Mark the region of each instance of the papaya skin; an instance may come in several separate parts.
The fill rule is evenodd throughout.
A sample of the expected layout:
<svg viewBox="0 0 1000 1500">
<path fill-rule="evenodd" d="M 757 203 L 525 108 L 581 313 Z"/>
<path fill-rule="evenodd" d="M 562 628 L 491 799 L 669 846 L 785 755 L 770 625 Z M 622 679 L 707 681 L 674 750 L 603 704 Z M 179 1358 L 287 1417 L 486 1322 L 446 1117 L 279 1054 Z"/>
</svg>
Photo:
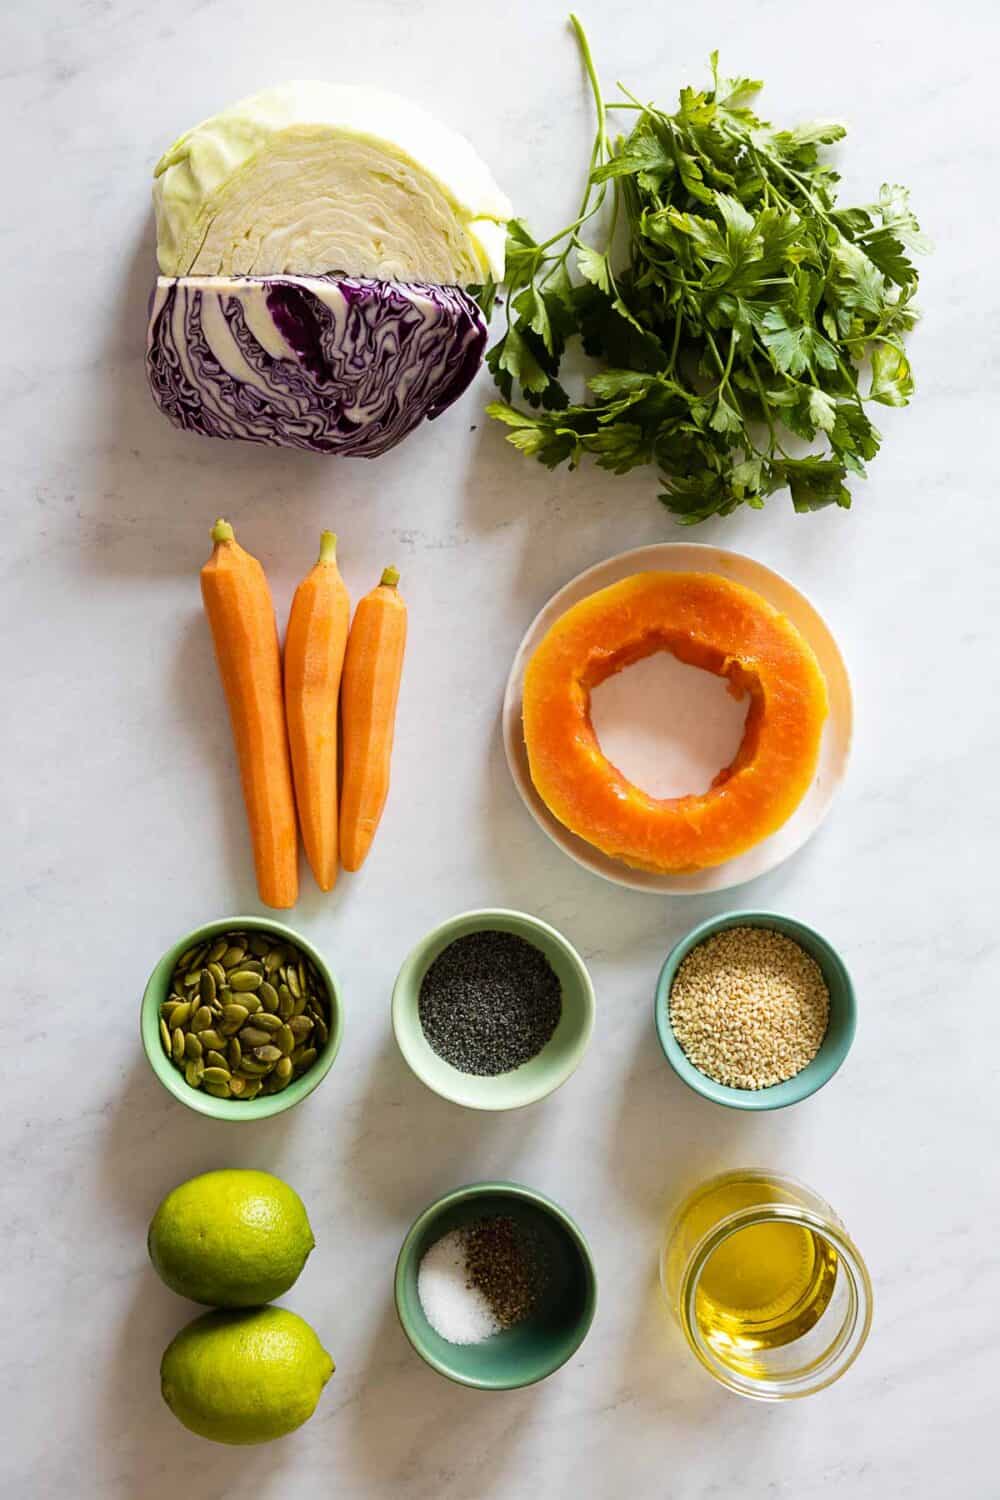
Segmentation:
<svg viewBox="0 0 1000 1500">
<path fill-rule="evenodd" d="M 547 807 L 566 828 L 607 855 L 631 867 L 658 873 L 682 873 L 716 866 L 742 855 L 782 826 L 797 808 L 815 776 L 828 702 L 825 680 L 813 652 L 794 625 L 753 591 L 715 574 L 650 572 L 629 577 L 580 601 L 556 621 L 536 650 L 526 669 L 523 697 L 524 732 L 532 782 Z M 718 773 L 707 793 L 656 799 L 629 781 L 602 753 L 590 718 L 590 694 L 607 677 L 662 649 L 684 662 L 726 678 L 735 697 L 750 697 L 743 739 L 733 762 Z"/>
</svg>

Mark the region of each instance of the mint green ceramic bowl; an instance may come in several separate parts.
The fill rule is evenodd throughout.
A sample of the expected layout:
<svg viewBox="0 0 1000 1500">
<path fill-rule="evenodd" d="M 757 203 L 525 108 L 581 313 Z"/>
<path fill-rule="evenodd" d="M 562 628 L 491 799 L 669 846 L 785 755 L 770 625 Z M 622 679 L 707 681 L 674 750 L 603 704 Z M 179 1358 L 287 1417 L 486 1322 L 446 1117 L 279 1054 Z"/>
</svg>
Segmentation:
<svg viewBox="0 0 1000 1500">
<path fill-rule="evenodd" d="M 510 1182 L 482 1182 L 456 1189 L 435 1201 L 416 1219 L 401 1247 L 395 1273 L 395 1304 L 400 1323 L 413 1348 L 428 1365 L 454 1382 L 485 1390 L 506 1390 L 530 1385 L 551 1375 L 577 1351 L 590 1329 L 596 1308 L 597 1288 L 593 1258 L 581 1230 L 564 1210 L 537 1191 Z M 532 1228 L 547 1250 L 552 1273 L 547 1290 L 535 1312 L 523 1322 L 478 1344 L 458 1345 L 446 1341 L 430 1326 L 419 1300 L 417 1278 L 422 1257 L 445 1233 L 488 1215 L 504 1214 Z"/>
<path fill-rule="evenodd" d="M 691 930 L 671 951 L 661 971 L 654 999 L 655 1024 L 662 1050 L 678 1076 L 697 1093 L 714 1102 L 732 1108 L 751 1111 L 779 1109 L 801 1101 L 820 1089 L 839 1069 L 851 1048 L 856 1028 L 856 1000 L 852 981 L 843 960 L 831 944 L 814 929 L 791 917 L 764 911 L 735 911 L 708 920 Z M 831 998 L 827 1033 L 814 1060 L 788 1081 L 758 1090 L 743 1090 L 716 1083 L 692 1065 L 673 1033 L 669 1018 L 669 995 L 679 965 L 692 949 L 719 931 L 738 926 L 771 928 L 796 942 L 816 961 L 824 976 Z"/>
<path fill-rule="evenodd" d="M 582 959 L 565 937 L 540 919 L 512 910 L 489 908 L 464 912 L 437 926 L 409 953 L 397 977 L 392 998 L 392 1025 L 397 1042 L 409 1067 L 428 1088 L 456 1104 L 483 1110 L 504 1110 L 522 1107 L 546 1096 L 563 1084 L 580 1062 L 592 1032 L 595 1009 L 594 989 Z M 494 1076 L 479 1076 L 461 1072 L 435 1053 L 425 1038 L 419 1019 L 419 994 L 424 975 L 437 956 L 455 939 L 483 929 L 515 933 L 542 951 L 552 967 L 562 987 L 562 1014 L 553 1036 L 537 1056 L 513 1071 Z"/>
<path fill-rule="evenodd" d="M 192 1110 L 216 1119 L 243 1122 L 271 1117 L 293 1107 L 314 1090 L 329 1072 L 340 1046 L 343 1023 L 343 1009 L 338 984 L 321 954 L 306 938 L 281 922 L 257 916 L 233 916 L 206 923 L 183 936 L 168 949 L 152 972 L 143 995 L 140 1018 L 142 1043 L 151 1068 L 162 1085 L 178 1100 Z M 219 934 L 234 930 L 260 931 L 297 946 L 311 958 L 328 989 L 330 1016 L 328 1041 L 312 1066 L 298 1079 L 276 1094 L 245 1101 L 218 1098 L 188 1085 L 183 1075 L 164 1054 L 159 1031 L 159 1009 L 167 994 L 176 959 L 189 948 Z"/>
</svg>

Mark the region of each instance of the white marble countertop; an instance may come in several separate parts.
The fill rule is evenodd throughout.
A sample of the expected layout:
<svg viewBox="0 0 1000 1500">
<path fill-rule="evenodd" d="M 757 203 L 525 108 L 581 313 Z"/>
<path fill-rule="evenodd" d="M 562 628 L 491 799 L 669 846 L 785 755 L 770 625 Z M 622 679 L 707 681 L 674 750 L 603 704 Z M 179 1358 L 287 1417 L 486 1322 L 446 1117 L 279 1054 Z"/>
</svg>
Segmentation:
<svg viewBox="0 0 1000 1500">
<path fill-rule="evenodd" d="M 667 8 L 642 0 L 586 11 L 601 75 L 662 99 L 699 77 L 712 45 L 734 69 L 766 76 L 770 114 L 845 116 L 847 189 L 867 198 L 885 177 L 906 182 L 939 249 L 923 268 L 924 321 L 911 346 L 920 391 L 911 411 L 883 413 L 886 446 L 851 512 L 795 518 L 785 498 L 695 534 L 756 556 L 793 578 L 831 620 L 854 671 L 859 717 L 853 767 L 831 818 L 805 852 L 748 890 L 703 900 L 655 899 L 600 883 L 551 848 L 517 800 L 501 754 L 497 713 L 508 664 L 527 622 L 558 585 L 605 555 L 678 534 L 656 503 L 653 476 L 552 475 L 518 457 L 481 416 L 487 378 L 456 409 L 374 466 L 216 443 L 177 434 L 155 413 L 144 386 L 140 348 L 153 263 L 147 185 L 155 156 L 182 128 L 259 85 L 304 73 L 385 84 L 428 104 L 472 137 L 529 220 L 554 227 L 569 216 L 591 122 L 562 0 L 266 4 L 262 1 L 35 0 L 0 19 L 0 106 L 5 121 L 0 456 L 5 727 L 3 925 L 14 968 L 0 1015 L 4 1068 L 2 1205 L 4 1317 L 0 1488 L 8 1495 L 85 1500 L 301 1500 L 501 1500 L 545 1496 L 870 1500 L 994 1495 L 998 1273 L 995 856 L 999 738 L 995 677 L 1000 541 L 995 502 L 996 267 L 985 228 L 996 168 L 995 14 L 985 0 L 945 6 L 849 0 L 821 12 L 784 0 Z M 325 523 L 340 532 L 346 581 L 357 596 L 391 557 L 400 563 L 413 621 L 390 805 L 370 863 L 325 899 L 307 885 L 294 921 L 327 951 L 347 994 L 344 1048 L 321 1092 L 276 1121 L 242 1129 L 200 1120 L 159 1089 L 137 1044 L 137 1002 L 152 962 L 178 934 L 205 917 L 256 909 L 237 782 L 196 580 L 212 518 L 223 510 L 269 569 L 281 617 Z M 654 1275 L 661 1213 L 680 1186 L 741 1163 L 795 1172 L 835 1204 L 870 1262 L 878 1299 L 872 1340 L 847 1379 L 817 1399 L 771 1410 L 728 1396 L 693 1364 L 660 1306 Z M 218 1449 L 181 1430 L 159 1399 L 158 1357 L 193 1309 L 162 1287 L 145 1258 L 146 1222 L 163 1192 L 193 1173 L 222 1164 L 264 1166 L 290 1179 L 306 1200 L 320 1244 L 287 1302 L 316 1325 L 339 1365 L 311 1424 L 273 1449 Z M 491 1397 L 451 1386 L 422 1365 L 399 1331 L 390 1301 L 394 1256 L 412 1217 L 441 1190 L 488 1175 L 534 1184 L 570 1208 L 592 1241 L 602 1290 L 593 1332 L 569 1366 L 538 1388 Z M 751 1119 L 705 1104 L 682 1088 L 659 1054 L 650 1017 L 653 982 L 670 942 L 705 915 L 743 902 L 801 914 L 835 939 L 855 973 L 861 1003 L 857 1045 L 835 1084 L 791 1112 Z M 388 993 L 402 955 L 431 924 L 472 904 L 513 904 L 564 929 L 590 962 L 598 993 L 597 1031 L 580 1071 L 560 1094 L 522 1113 L 493 1118 L 458 1111 L 424 1090 L 403 1065 L 388 1029 Z"/>
</svg>

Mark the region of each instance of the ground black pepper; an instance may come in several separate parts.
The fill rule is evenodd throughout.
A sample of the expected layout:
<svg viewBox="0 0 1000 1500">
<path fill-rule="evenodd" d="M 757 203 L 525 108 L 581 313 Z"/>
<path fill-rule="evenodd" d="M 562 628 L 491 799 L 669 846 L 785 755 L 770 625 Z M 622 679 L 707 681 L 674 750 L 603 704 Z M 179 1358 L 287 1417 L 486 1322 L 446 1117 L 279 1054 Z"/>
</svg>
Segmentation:
<svg viewBox="0 0 1000 1500">
<path fill-rule="evenodd" d="M 468 1285 L 484 1294 L 501 1328 L 511 1327 L 525 1319 L 534 1311 L 548 1278 L 547 1262 L 537 1232 L 507 1216 L 500 1215 L 481 1219 L 469 1226 L 464 1232 Z"/>
<path fill-rule="evenodd" d="M 485 930 L 458 938 L 440 953 L 425 973 L 419 996 L 419 1016 L 424 1035 L 435 1052 L 458 1069 L 469 1074 L 496 1075 L 513 1070 L 537 1055 L 553 1035 L 561 1015 L 562 997 L 560 982 L 542 951 L 512 932 Z"/>
</svg>

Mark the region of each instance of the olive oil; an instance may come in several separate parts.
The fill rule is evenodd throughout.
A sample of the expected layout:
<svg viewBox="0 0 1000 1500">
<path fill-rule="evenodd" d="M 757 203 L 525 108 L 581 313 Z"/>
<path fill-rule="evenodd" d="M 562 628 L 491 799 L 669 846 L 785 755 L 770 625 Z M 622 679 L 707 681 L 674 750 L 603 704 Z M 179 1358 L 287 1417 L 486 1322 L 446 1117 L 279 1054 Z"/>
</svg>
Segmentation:
<svg viewBox="0 0 1000 1500">
<path fill-rule="evenodd" d="M 708 1235 L 718 1236 L 701 1262 L 688 1311 L 697 1335 L 715 1358 L 732 1369 L 750 1375 L 763 1375 L 766 1352 L 795 1343 L 817 1325 L 832 1300 L 838 1273 L 838 1255 L 829 1240 L 804 1223 L 782 1218 L 781 1204 L 797 1209 L 810 1207 L 805 1200 L 796 1200 L 797 1184 L 762 1173 L 730 1173 L 704 1184 L 678 1211 L 663 1255 L 664 1284 L 674 1305 L 687 1294 L 690 1259 Z M 746 1213 L 749 1221 L 727 1234 L 725 1221 L 732 1215 Z"/>
<path fill-rule="evenodd" d="M 783 1346 L 801 1338 L 816 1325 L 831 1301 L 837 1273 L 837 1256 L 830 1244 L 809 1229 L 794 1224 L 766 1223 L 747 1227 L 726 1238 L 706 1263 L 696 1292 L 695 1315 L 703 1337 L 719 1357 L 734 1365 L 756 1364 L 755 1353 Z"/>
</svg>

